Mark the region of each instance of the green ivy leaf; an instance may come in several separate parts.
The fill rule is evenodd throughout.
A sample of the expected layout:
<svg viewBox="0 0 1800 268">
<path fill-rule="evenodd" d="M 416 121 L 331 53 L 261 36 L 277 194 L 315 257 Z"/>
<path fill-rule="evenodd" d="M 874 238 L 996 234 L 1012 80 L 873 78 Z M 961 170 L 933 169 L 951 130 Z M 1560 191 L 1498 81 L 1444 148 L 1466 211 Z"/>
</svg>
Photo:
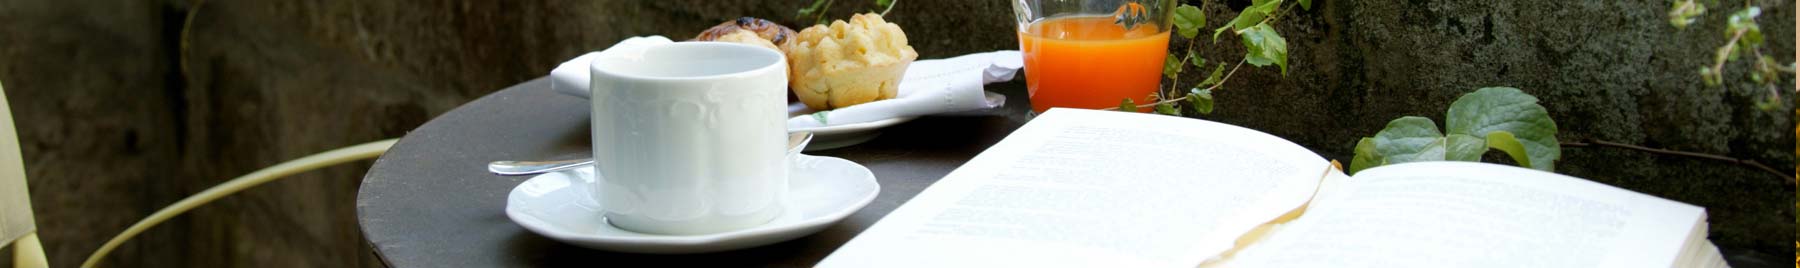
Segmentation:
<svg viewBox="0 0 1800 268">
<path fill-rule="evenodd" d="M 1214 85 L 1220 83 L 1222 78 L 1222 73 L 1224 70 L 1224 64 L 1220 62 L 1209 75 L 1197 86 L 1204 87 Z"/>
<path fill-rule="evenodd" d="M 1118 108 L 1119 111 L 1132 112 L 1136 112 L 1137 110 L 1135 103 L 1129 98 L 1124 98 Z"/>
<path fill-rule="evenodd" d="M 1456 161 L 1479 161 L 1489 148 L 1497 149 L 1505 153 L 1521 166 L 1554 172 L 1554 163 L 1560 156 L 1560 144 L 1555 137 L 1557 131 L 1545 108 L 1537 104 L 1538 99 L 1515 88 L 1503 87 L 1489 87 L 1463 95 L 1453 102 L 1446 116 L 1446 132 L 1440 133 L 1432 120 L 1423 117 L 1409 116 L 1393 120 L 1374 137 L 1366 137 L 1358 142 L 1356 155 L 1351 165 L 1351 173 L 1371 167 L 1394 163 L 1449 160 Z"/>
<path fill-rule="evenodd" d="M 1170 79 L 1176 79 L 1182 70 L 1182 61 L 1174 57 L 1165 57 L 1165 62 L 1163 68 L 1163 72 L 1164 76 Z"/>
<path fill-rule="evenodd" d="M 1302 10 L 1310 10 L 1311 2 L 1311 0 L 1299 0 L 1298 4 L 1304 9 Z"/>
<path fill-rule="evenodd" d="M 1446 129 L 1449 134 L 1458 134 L 1487 138 L 1489 146 L 1505 151 L 1516 160 L 1524 159 L 1518 163 L 1525 167 L 1554 172 L 1554 162 L 1560 158 L 1560 145 L 1555 136 L 1557 128 L 1544 107 L 1538 105 L 1538 99 L 1515 88 L 1505 87 L 1481 88 L 1475 92 L 1464 95 L 1451 104 L 1446 116 Z M 1503 148 L 1517 142 L 1523 149 Z M 1495 137 L 1496 132 L 1501 132 L 1503 136 Z"/>
<path fill-rule="evenodd" d="M 1225 25 L 1216 29 L 1212 39 L 1216 42 L 1221 33 L 1229 29 L 1235 31 L 1239 31 L 1240 36 L 1242 31 L 1254 25 L 1259 24 L 1279 6 L 1281 0 L 1255 0 L 1251 6 L 1247 7 L 1242 11 L 1232 20 Z"/>
<path fill-rule="evenodd" d="M 1174 25 L 1179 35 L 1185 38 L 1191 39 L 1195 37 L 1201 28 L 1205 27 L 1205 13 L 1198 8 L 1187 4 L 1181 4 L 1174 12 Z"/>
<path fill-rule="evenodd" d="M 1261 23 L 1264 18 L 1269 15 L 1275 12 L 1282 0 L 1253 0 L 1252 5 L 1245 8 L 1244 13 L 1248 13 L 1255 14 L 1255 19 L 1238 20 L 1244 18 L 1241 13 L 1239 17 L 1234 19 L 1231 24 L 1234 30 L 1243 30 L 1253 25 Z"/>
<path fill-rule="evenodd" d="M 1190 51 L 1187 53 L 1189 60 L 1189 62 L 1192 66 L 1201 68 L 1205 67 L 1205 59 L 1193 55 L 1198 55 L 1194 51 Z"/>
<path fill-rule="evenodd" d="M 1706 12 L 1706 8 L 1704 4 L 1698 3 L 1691 0 L 1679 0 L 1673 2 L 1668 14 L 1670 24 L 1677 29 L 1685 29 L 1685 27 L 1694 23 L 1702 15 Z"/>
<path fill-rule="evenodd" d="M 1753 107 L 1758 110 L 1768 112 L 1777 110 L 1781 108 L 1783 101 L 1778 98 L 1763 97 L 1753 102 Z"/>
<path fill-rule="evenodd" d="M 1726 62 L 1736 60 L 1738 59 L 1740 54 L 1738 51 L 1736 46 L 1721 46 L 1715 52 L 1715 56 L 1714 60 L 1717 62 Z"/>
<path fill-rule="evenodd" d="M 1729 16 L 1728 23 L 1723 35 L 1726 39 L 1737 37 L 1739 31 L 1743 33 L 1736 46 L 1724 46 L 1719 48 L 1715 55 L 1715 62 L 1736 61 L 1744 51 L 1754 51 L 1764 43 L 1764 37 L 1755 21 L 1756 17 L 1760 15 L 1760 7 L 1749 7 Z"/>
<path fill-rule="evenodd" d="M 1364 137 L 1358 141 L 1354 150 L 1355 154 L 1350 164 L 1348 173 L 1354 175 L 1356 172 L 1385 164 L 1383 157 L 1379 153 L 1376 148 L 1374 138 Z"/>
<path fill-rule="evenodd" d="M 1709 67 L 1701 67 L 1699 71 L 1700 76 L 1702 76 L 1704 84 L 1708 86 L 1719 86 L 1722 81 L 1722 75 L 1716 71 Z"/>
<path fill-rule="evenodd" d="M 1491 148 L 1497 149 L 1505 153 L 1513 159 L 1515 163 L 1520 163 L 1522 166 L 1530 162 L 1527 152 L 1523 144 L 1519 142 L 1515 136 L 1511 133 L 1506 131 L 1494 131 L 1487 134 L 1487 146 Z"/>
<path fill-rule="evenodd" d="M 1387 126 L 1375 136 L 1374 141 L 1377 152 L 1385 158 L 1386 162 L 1391 164 L 1426 161 L 1440 161 L 1445 159 L 1445 138 L 1438 129 L 1433 121 L 1427 118 L 1414 116 L 1406 116 L 1389 122 Z"/>
<path fill-rule="evenodd" d="M 1209 114 L 1213 111 L 1214 105 L 1214 100 L 1210 89 L 1193 88 L 1186 97 L 1190 103 L 1190 105 L 1198 114 Z"/>
<path fill-rule="evenodd" d="M 1218 28 L 1215 31 L 1212 38 L 1215 43 L 1216 43 L 1219 36 L 1224 32 L 1229 29 L 1230 29 L 1229 25 Z"/>
<path fill-rule="evenodd" d="M 1756 7 L 1750 7 L 1731 14 L 1728 18 L 1725 37 L 1729 38 L 1734 35 L 1736 31 L 1749 28 L 1756 27 L 1755 18 L 1760 15 L 1760 8 Z"/>
<path fill-rule="evenodd" d="M 1740 44 L 1744 49 L 1748 50 L 1764 44 L 1764 37 L 1760 30 L 1761 29 L 1753 24 L 1746 29 L 1745 35 L 1741 38 L 1744 40 Z"/>
<path fill-rule="evenodd" d="M 1781 65 L 1772 57 L 1765 55 L 1761 55 L 1753 65 L 1752 79 L 1755 83 L 1763 85 L 1773 85 L 1779 82 Z"/>
<path fill-rule="evenodd" d="M 1259 67 L 1275 64 L 1281 67 L 1284 76 L 1287 71 L 1287 52 L 1285 40 L 1271 27 L 1266 24 L 1258 24 L 1241 32 L 1243 42 L 1247 50 L 1245 58 L 1246 62 Z"/>
<path fill-rule="evenodd" d="M 1460 161 L 1479 162 L 1482 156 L 1487 150 L 1487 143 L 1481 138 L 1460 134 L 1450 134 L 1446 136 L 1445 160 Z"/>
<path fill-rule="evenodd" d="M 1162 103 L 1155 106 L 1155 112 L 1159 114 L 1178 116 L 1183 116 L 1180 110 L 1175 108 L 1174 106 L 1168 103 Z"/>
</svg>

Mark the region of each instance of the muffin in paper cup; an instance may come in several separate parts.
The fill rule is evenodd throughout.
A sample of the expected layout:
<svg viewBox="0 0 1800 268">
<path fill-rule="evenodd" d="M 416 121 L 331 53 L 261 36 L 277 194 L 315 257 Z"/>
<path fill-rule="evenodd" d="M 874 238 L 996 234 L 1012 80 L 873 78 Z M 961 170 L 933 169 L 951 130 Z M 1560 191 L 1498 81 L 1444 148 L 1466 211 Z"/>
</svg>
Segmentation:
<svg viewBox="0 0 1800 268">
<path fill-rule="evenodd" d="M 918 58 L 916 51 L 908 45 L 905 34 L 897 24 L 884 21 L 879 14 L 855 14 L 849 21 L 837 20 L 828 25 L 817 25 L 801 30 L 787 54 L 790 66 L 790 87 L 797 97 L 810 108 L 817 110 L 828 110 L 892 98 L 897 95 L 898 85 L 909 64 Z"/>
</svg>

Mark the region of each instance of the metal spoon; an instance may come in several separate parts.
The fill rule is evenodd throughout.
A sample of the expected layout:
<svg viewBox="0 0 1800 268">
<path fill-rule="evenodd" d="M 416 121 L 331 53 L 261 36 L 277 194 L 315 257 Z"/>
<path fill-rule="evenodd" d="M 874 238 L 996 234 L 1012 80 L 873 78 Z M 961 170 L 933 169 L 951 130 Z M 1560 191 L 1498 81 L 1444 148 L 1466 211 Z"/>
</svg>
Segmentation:
<svg viewBox="0 0 1800 268">
<path fill-rule="evenodd" d="M 530 175 L 565 170 L 594 164 L 594 160 L 590 158 L 548 161 L 495 161 L 488 164 L 488 170 L 497 175 L 509 176 Z M 787 152 L 786 154 L 789 158 L 798 153 L 812 140 L 813 136 L 812 132 L 789 132 Z"/>
</svg>

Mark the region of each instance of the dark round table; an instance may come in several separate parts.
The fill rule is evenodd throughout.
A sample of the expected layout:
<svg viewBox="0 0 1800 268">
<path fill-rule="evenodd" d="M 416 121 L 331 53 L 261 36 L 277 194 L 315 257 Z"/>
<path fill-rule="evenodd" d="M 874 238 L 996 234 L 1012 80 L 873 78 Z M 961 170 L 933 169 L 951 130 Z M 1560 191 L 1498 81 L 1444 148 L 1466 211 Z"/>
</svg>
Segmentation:
<svg viewBox="0 0 1800 268">
<path fill-rule="evenodd" d="M 357 216 L 364 235 L 385 265 L 392 267 L 506 267 L 585 266 L 613 264 L 653 264 L 659 266 L 746 266 L 809 267 L 928 186 L 1025 123 L 1029 109 L 1022 80 L 988 85 L 986 89 L 1008 95 L 1009 103 L 1001 108 L 927 117 L 885 128 L 882 135 L 863 145 L 807 153 L 844 158 L 868 167 L 878 179 L 882 192 L 871 204 L 844 220 L 816 234 L 785 242 L 742 250 L 697 255 L 653 255 L 607 252 L 562 244 L 523 229 L 503 214 L 508 192 L 529 176 L 507 177 L 488 174 L 484 164 L 497 160 L 563 159 L 589 156 L 589 106 L 585 99 L 553 93 L 547 79 L 539 78 L 480 98 L 433 119 L 409 133 L 375 162 L 364 178 L 357 197 Z"/>
</svg>

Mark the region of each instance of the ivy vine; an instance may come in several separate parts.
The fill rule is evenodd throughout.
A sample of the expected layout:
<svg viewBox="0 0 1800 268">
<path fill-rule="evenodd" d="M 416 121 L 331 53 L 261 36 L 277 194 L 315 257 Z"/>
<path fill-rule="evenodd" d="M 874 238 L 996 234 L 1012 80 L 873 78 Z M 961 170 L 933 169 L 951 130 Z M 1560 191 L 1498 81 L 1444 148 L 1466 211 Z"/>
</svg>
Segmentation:
<svg viewBox="0 0 1800 268">
<path fill-rule="evenodd" d="M 1277 66 L 1285 77 L 1288 69 L 1288 49 L 1287 42 L 1272 25 L 1296 5 L 1303 10 L 1310 10 L 1312 0 L 1300 0 L 1289 2 L 1282 0 L 1254 0 L 1250 6 L 1244 8 L 1236 17 L 1213 30 L 1212 42 L 1216 44 L 1219 37 L 1228 32 L 1239 36 L 1246 51 L 1245 55 L 1227 71 L 1225 62 L 1219 62 L 1209 65 L 1208 60 L 1200 56 L 1195 46 L 1202 41 L 1196 39 L 1201 31 L 1208 28 L 1205 10 L 1212 1 L 1203 1 L 1200 7 L 1184 4 L 1179 5 L 1173 12 L 1172 25 L 1176 35 L 1188 40 L 1186 47 L 1176 53 L 1170 53 L 1165 59 L 1163 75 L 1170 80 L 1167 90 L 1161 90 L 1151 97 L 1153 102 L 1140 105 L 1128 98 L 1121 101 L 1121 106 L 1107 109 L 1134 111 L 1138 108 L 1154 107 L 1156 113 L 1181 116 L 1187 113 L 1210 114 L 1214 107 L 1213 91 L 1220 89 L 1245 63 L 1258 67 Z M 1180 74 L 1190 67 L 1202 70 L 1211 69 L 1210 73 L 1198 82 L 1190 84 L 1187 90 L 1178 90 L 1183 83 L 1179 80 Z"/>
<path fill-rule="evenodd" d="M 826 14 L 835 0 L 815 0 L 810 4 L 798 10 L 797 10 L 796 18 L 804 19 L 810 16 L 815 24 L 825 24 L 830 21 L 826 18 Z M 874 4 L 876 8 L 881 10 L 879 14 L 885 17 L 897 4 L 899 0 L 874 0 Z M 871 10 L 870 13 L 877 13 Z"/>
<path fill-rule="evenodd" d="M 1492 149 L 1499 150 L 1510 156 L 1519 166 L 1554 172 L 1554 162 L 1561 157 L 1561 146 L 1556 138 L 1557 126 L 1535 97 L 1511 87 L 1489 87 L 1463 95 L 1451 104 L 1445 117 L 1447 133 L 1441 133 L 1433 120 L 1424 117 L 1408 116 L 1390 121 L 1387 126 L 1373 137 L 1365 137 L 1358 141 L 1348 172 L 1353 173 L 1379 165 L 1427 161 L 1480 161 L 1482 155 Z"/>
<path fill-rule="evenodd" d="M 1713 51 L 1713 65 L 1700 67 L 1698 73 L 1706 86 L 1717 87 L 1724 83 L 1725 64 L 1743 58 L 1748 54 L 1751 61 L 1750 82 L 1765 89 L 1766 96 L 1757 101 L 1755 107 L 1765 111 L 1770 111 L 1782 107 L 1779 85 L 1782 73 L 1795 73 L 1794 64 L 1782 65 L 1774 57 L 1766 55 L 1764 45 L 1765 39 L 1755 19 L 1762 13 L 1761 8 L 1746 0 L 1743 8 L 1729 15 L 1722 37 L 1726 38 L 1725 44 Z M 1684 30 L 1689 26 L 1698 22 L 1701 15 L 1706 13 L 1709 5 L 1715 6 L 1719 5 L 1718 0 L 1708 0 L 1706 4 L 1692 0 L 1676 0 L 1668 13 L 1669 23 L 1675 28 Z"/>
<path fill-rule="evenodd" d="M 1766 172 L 1783 180 L 1790 186 L 1800 183 L 1800 177 L 1751 160 L 1711 154 L 1653 148 L 1589 138 L 1573 141 L 1556 140 L 1557 127 L 1536 98 L 1515 88 L 1494 87 L 1481 89 L 1458 98 L 1447 112 L 1445 133 L 1429 118 L 1411 116 L 1395 119 L 1373 137 L 1365 137 L 1358 141 L 1349 171 L 1354 172 L 1381 165 L 1421 161 L 1477 161 L 1490 150 L 1500 150 L 1520 166 L 1552 172 L 1564 147 L 1608 147 L 1668 156 L 1675 156 L 1737 164 Z M 1169 55 L 1164 64 L 1164 76 L 1171 80 L 1166 90 L 1159 90 L 1150 103 L 1137 105 L 1130 98 L 1122 100 L 1119 106 L 1105 109 L 1130 111 L 1153 107 L 1155 113 L 1181 116 L 1188 113 L 1209 115 L 1215 106 L 1212 95 L 1246 63 L 1260 67 L 1275 65 L 1287 75 L 1287 43 L 1271 25 L 1294 6 L 1310 11 L 1310 1 L 1302 0 L 1283 6 L 1283 0 L 1257 0 L 1226 24 L 1212 30 L 1214 42 L 1227 31 L 1240 36 L 1246 49 L 1245 57 L 1227 70 L 1224 62 L 1211 65 L 1195 51 L 1196 37 L 1207 25 L 1204 9 L 1210 2 L 1201 2 L 1201 8 L 1183 4 L 1174 11 L 1173 26 L 1176 34 L 1188 40 L 1187 48 Z M 1753 59 L 1750 81 L 1768 90 L 1768 96 L 1756 104 L 1759 109 L 1770 110 L 1781 106 L 1778 86 L 1782 73 L 1794 74 L 1794 64 L 1782 65 L 1764 53 L 1763 36 L 1755 20 L 1762 10 L 1746 3 L 1746 8 L 1727 18 L 1726 43 L 1714 52 L 1714 66 L 1701 68 L 1700 74 L 1708 86 L 1721 86 L 1723 64 L 1748 55 Z M 1698 21 L 1698 16 L 1705 13 L 1707 5 L 1691 0 L 1677 0 L 1669 13 L 1671 24 L 1681 29 Z M 1179 75 L 1190 67 L 1204 69 L 1211 67 L 1211 73 L 1185 91 L 1179 91 Z M 1717 0 L 1704 0 L 1716 5 Z"/>
</svg>

